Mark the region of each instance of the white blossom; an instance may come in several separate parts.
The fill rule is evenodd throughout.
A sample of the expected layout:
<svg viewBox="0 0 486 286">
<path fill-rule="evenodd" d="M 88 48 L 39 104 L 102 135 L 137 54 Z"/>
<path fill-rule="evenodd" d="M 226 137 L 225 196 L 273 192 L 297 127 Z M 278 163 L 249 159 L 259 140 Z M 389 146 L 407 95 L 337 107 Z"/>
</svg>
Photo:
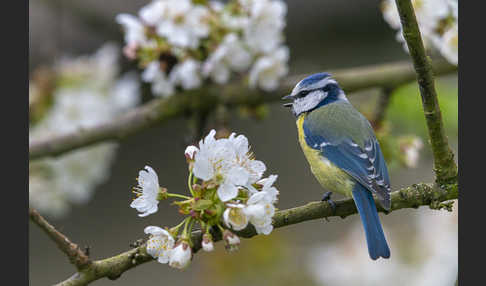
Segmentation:
<svg viewBox="0 0 486 286">
<path fill-rule="evenodd" d="M 213 128 L 206 137 L 199 142 L 199 151 L 196 153 L 195 158 L 194 175 L 199 178 L 203 180 L 208 181 L 215 177 L 217 171 L 221 169 L 223 164 L 230 154 L 230 150 L 226 147 L 225 141 L 215 139 L 216 132 Z"/>
<path fill-rule="evenodd" d="M 116 81 L 112 89 L 110 90 L 109 99 L 110 103 L 115 105 L 116 110 L 122 111 L 126 111 L 130 108 L 139 104 L 141 100 L 140 91 L 140 83 L 137 74 L 134 72 L 129 72 L 122 75 L 120 79 Z"/>
<path fill-rule="evenodd" d="M 38 211 L 49 216 L 56 217 L 62 217 L 69 211 L 70 205 L 65 193 L 62 192 L 63 189 L 57 184 L 57 180 L 47 172 L 41 171 L 44 169 L 49 170 L 53 167 L 50 166 L 51 160 L 41 160 L 43 161 L 34 162 L 29 164 L 29 205 L 35 206 Z"/>
<path fill-rule="evenodd" d="M 218 85 L 228 83 L 233 72 L 240 74 L 252 72 L 250 83 L 253 87 L 258 86 L 265 90 L 273 90 L 278 84 L 278 80 L 287 73 L 288 51 L 284 52 L 287 48 L 282 44 L 284 39 L 283 32 L 287 7 L 284 1 L 276 0 L 236 0 L 224 4 L 218 1 L 196 2 L 189 0 L 155 0 L 140 9 L 138 18 L 124 14 L 117 15 L 117 21 L 124 26 L 126 42 L 123 52 L 130 59 L 140 58 L 146 64 L 146 54 L 154 61 L 147 65 L 142 77 L 144 81 L 151 83 L 153 94 L 157 96 L 171 96 L 177 87 L 192 89 L 201 86 L 203 79 L 209 78 Z M 169 53 L 176 61 L 170 72 L 161 68 L 161 63 L 156 62 L 161 53 Z"/>
<path fill-rule="evenodd" d="M 208 181 L 212 179 L 216 180 L 220 185 L 218 189 L 218 195 L 222 201 L 226 201 L 236 197 L 238 190 L 233 181 L 231 176 L 228 172 L 229 163 L 234 156 L 234 152 L 227 143 L 227 140 L 221 139 L 216 140 L 214 137 L 217 132 L 213 129 L 204 139 L 199 142 L 199 151 L 196 153 L 193 172 L 195 176 L 203 180 Z"/>
<path fill-rule="evenodd" d="M 137 198 L 131 203 L 130 207 L 137 209 L 137 211 L 141 212 L 140 217 L 144 217 L 157 212 L 159 203 L 158 196 L 160 188 L 157 173 L 149 166 L 145 166 L 144 170 L 139 171 L 138 182 L 138 187 L 134 188 Z"/>
<path fill-rule="evenodd" d="M 410 213 L 410 219 L 407 224 L 393 227 L 393 223 L 388 226 L 392 229 L 386 235 L 391 243 L 393 258 L 387 259 L 371 260 L 366 249 L 362 227 L 359 221 L 353 224 L 349 230 L 336 240 L 323 242 L 307 246 L 299 251 L 306 252 L 308 269 L 318 285 L 326 285 L 331 279 L 334 286 L 359 285 L 367 286 L 380 285 L 385 281 L 393 281 L 393 285 L 400 286 L 416 285 L 425 286 L 431 286 L 454 285 L 457 278 L 458 258 L 458 242 L 457 204 L 455 203 L 453 212 L 437 212 L 428 208 L 421 208 Z M 384 224 L 385 231 L 388 225 Z M 343 263 L 348 266 L 342 267 Z"/>
<path fill-rule="evenodd" d="M 138 18 L 128 14 L 120 14 L 116 16 L 116 22 L 123 26 L 125 34 L 124 37 L 125 43 L 129 45 L 135 45 L 137 46 L 144 43 L 146 40 L 145 32 L 145 28 Z"/>
<path fill-rule="evenodd" d="M 280 79 L 288 73 L 288 68 L 287 63 L 289 56 L 289 52 L 287 47 L 281 47 L 274 52 L 268 55 L 260 57 L 253 66 L 250 71 L 249 80 L 249 85 L 253 88 L 258 87 L 266 91 L 270 91 L 274 90 L 278 87 Z"/>
<path fill-rule="evenodd" d="M 241 204 L 227 204 L 227 207 L 223 214 L 223 219 L 226 226 L 230 227 L 235 230 L 238 231 L 244 229 L 248 224 L 248 219 L 244 211 L 245 205 Z"/>
<path fill-rule="evenodd" d="M 280 45 L 283 40 L 283 35 L 282 31 L 285 26 L 285 17 L 287 10 L 286 2 L 280 1 L 260 0 L 262 1 L 252 1 L 245 6 L 249 6 L 250 14 L 249 23 L 244 29 L 244 37 L 246 42 L 255 52 L 268 53 L 272 52 Z"/>
<path fill-rule="evenodd" d="M 194 175 L 199 178 L 206 181 L 215 180 L 219 185 L 217 192 L 219 197 L 223 201 L 227 201 L 236 197 L 240 186 L 252 191 L 256 191 L 252 184 L 259 180 L 266 168 L 263 162 L 252 159 L 249 149 L 248 141 L 246 137 L 242 135 L 237 136 L 233 133 L 230 137 L 216 140 L 213 136 L 217 133 L 212 129 L 203 141 L 202 139 L 199 144 L 199 151 L 195 154 Z"/>
<path fill-rule="evenodd" d="M 115 143 L 106 143 L 91 147 L 79 149 L 62 156 L 56 159 L 52 160 L 51 165 L 57 177 L 53 179 L 60 188 L 60 192 L 64 194 L 64 197 L 73 203 L 80 204 L 87 203 L 91 197 L 95 187 L 106 179 L 109 173 L 109 167 L 114 158 L 117 147 Z"/>
<path fill-rule="evenodd" d="M 175 246 L 171 252 L 169 260 L 169 266 L 180 269 L 182 269 L 186 268 L 189 264 L 192 256 L 192 252 L 191 248 L 187 242 L 183 241 L 181 241 Z"/>
<path fill-rule="evenodd" d="M 52 92 L 52 103 L 39 120 L 29 126 L 29 141 L 43 140 L 50 137 L 77 131 L 81 128 L 89 128 L 115 118 L 125 111 L 139 102 L 140 96 L 137 80 L 133 74 L 125 74 L 117 80 L 119 69 L 118 62 L 119 47 L 109 43 L 104 45 L 93 54 L 76 57 L 64 57 L 55 63 L 51 72 L 58 78 Z M 103 143 L 79 149 L 55 158 L 48 158 L 29 163 L 29 202 L 41 212 L 49 216 L 60 217 L 67 213 L 72 204 L 82 204 L 88 202 L 95 188 L 106 179 L 109 174 L 109 168 L 116 153 L 117 143 Z"/>
<path fill-rule="evenodd" d="M 139 13 L 139 17 L 141 18 L 144 23 L 150 26 L 156 26 L 159 22 L 163 20 L 167 12 L 169 3 L 167 1 L 163 0 L 155 0 L 157 1 L 153 1 L 140 9 Z"/>
<path fill-rule="evenodd" d="M 225 45 L 220 45 L 209 57 L 206 62 L 204 62 L 202 69 L 202 73 L 204 77 L 209 77 L 215 82 L 219 84 L 223 84 L 227 83 L 230 77 L 230 70 L 228 66 L 225 61 L 225 58 L 227 54 L 227 49 Z"/>
<path fill-rule="evenodd" d="M 160 263 L 168 263 L 175 243 L 174 238 L 166 230 L 156 226 L 149 226 L 144 229 L 145 234 L 150 234 L 150 237 L 146 244 L 147 253 L 157 260 Z"/>
<path fill-rule="evenodd" d="M 222 12 L 224 8 L 224 4 L 221 1 L 217 0 L 210 0 L 209 3 L 209 8 L 216 12 Z"/>
<path fill-rule="evenodd" d="M 436 28 L 438 23 L 440 19 L 444 18 L 448 15 L 449 11 L 448 0 L 412 0 L 412 5 L 413 5 L 415 14 L 422 33 L 428 33 Z M 382 10 L 384 18 L 392 28 L 397 29 L 401 29 L 401 24 L 399 15 L 395 0 L 384 0 L 382 4 Z"/>
<path fill-rule="evenodd" d="M 412 2 L 422 38 L 426 48 L 435 48 L 450 62 L 457 65 L 458 43 L 457 29 L 458 21 L 458 13 L 457 0 L 413 0 Z M 395 0 L 384 0 L 382 3 L 382 10 L 385 21 L 394 29 L 398 30 L 396 36 L 397 41 L 402 43 L 404 50 L 408 53 L 408 48 L 405 40 L 403 34 L 399 16 Z M 452 23 L 449 22 L 451 16 Z"/>
<path fill-rule="evenodd" d="M 170 81 L 175 84 L 180 84 L 185 90 L 197 88 L 201 85 L 201 81 L 200 68 L 201 64 L 199 62 L 192 59 L 188 59 L 180 63 L 176 64 L 173 68 L 170 74 Z"/>
<path fill-rule="evenodd" d="M 142 74 L 142 80 L 146 82 L 151 82 L 152 86 L 151 88 L 154 95 L 158 96 L 162 96 L 164 97 L 172 95 L 174 92 L 174 84 L 171 79 L 168 78 L 165 72 L 161 70 L 159 61 L 153 61 L 148 64 L 146 68 Z"/>
<path fill-rule="evenodd" d="M 410 142 L 406 142 L 402 144 L 401 148 L 403 152 L 403 156 L 405 163 L 406 166 L 410 168 L 414 168 L 417 166 L 421 149 L 423 148 L 423 143 L 421 139 L 419 138 L 413 138 Z"/>
<path fill-rule="evenodd" d="M 54 92 L 55 101 L 51 108 L 49 116 L 45 118 L 44 124 L 51 126 L 56 129 L 56 132 L 62 134 L 75 131 L 81 128 L 87 128 L 95 126 L 100 123 L 110 120 L 115 111 L 110 106 L 106 96 L 99 91 L 88 87 L 76 89 L 66 87 L 58 89 Z"/>
<path fill-rule="evenodd" d="M 203 66 L 202 72 L 205 77 L 209 77 L 216 82 L 222 84 L 228 81 L 230 74 L 230 69 L 238 72 L 242 72 L 248 69 L 252 61 L 252 57 L 249 51 L 244 47 L 243 43 L 239 40 L 237 35 L 233 33 L 226 35 L 222 42 L 210 56 Z"/>
<path fill-rule="evenodd" d="M 458 43 L 459 39 L 457 22 L 456 22 L 444 32 L 444 34 L 438 37 L 433 37 L 433 41 L 435 45 L 440 52 L 443 57 L 449 62 L 455 65 L 459 64 L 458 63 Z"/>
<path fill-rule="evenodd" d="M 244 135 L 240 135 L 236 136 L 233 132 L 227 139 L 229 144 L 234 150 L 235 158 L 231 163 L 231 168 L 229 172 L 230 173 L 235 176 L 238 176 L 238 180 L 241 182 L 236 185 L 243 186 L 251 192 L 256 192 L 256 189 L 252 185 L 262 178 L 262 176 L 266 169 L 265 164 L 261 161 L 254 159 L 249 147 L 248 139 Z"/>
<path fill-rule="evenodd" d="M 258 233 L 268 235 L 273 229 L 272 218 L 275 213 L 275 208 L 273 204 L 276 200 L 276 194 L 272 192 L 266 191 L 261 191 L 252 195 L 247 202 L 247 207 L 243 210 L 248 217 L 250 222 L 255 228 Z"/>
<path fill-rule="evenodd" d="M 243 30 L 249 25 L 250 21 L 250 20 L 248 15 L 236 15 L 230 11 L 228 10 L 223 10 L 221 14 L 221 21 L 222 25 L 230 29 L 231 30 Z"/>
<path fill-rule="evenodd" d="M 256 183 L 263 186 L 262 187 L 261 191 L 268 193 L 268 194 L 270 197 L 272 202 L 275 202 L 279 193 L 279 192 L 273 185 L 277 179 L 278 177 L 278 175 L 270 175 L 269 177 L 261 179 Z"/>
<path fill-rule="evenodd" d="M 190 0 L 166 0 L 166 5 L 164 15 L 157 23 L 156 31 L 161 36 L 165 37 L 170 44 L 181 47 L 197 48 L 200 38 L 207 37 L 209 33 L 209 26 L 205 18 L 207 18 L 209 14 L 209 10 L 204 6 L 200 5 L 193 5 Z"/>
<path fill-rule="evenodd" d="M 79 89 L 89 90 L 92 92 L 103 93 L 103 89 L 109 89 L 116 78 L 120 69 L 118 64 L 119 54 L 119 49 L 118 45 L 111 43 L 105 43 L 96 51 L 92 54 L 88 55 L 83 55 L 76 57 L 62 56 L 54 65 L 53 70 L 59 78 L 59 83 L 58 88 L 63 87 L 72 91 Z M 63 79 L 69 79 L 64 82 Z M 73 81 L 74 79 L 78 81 Z"/>
</svg>

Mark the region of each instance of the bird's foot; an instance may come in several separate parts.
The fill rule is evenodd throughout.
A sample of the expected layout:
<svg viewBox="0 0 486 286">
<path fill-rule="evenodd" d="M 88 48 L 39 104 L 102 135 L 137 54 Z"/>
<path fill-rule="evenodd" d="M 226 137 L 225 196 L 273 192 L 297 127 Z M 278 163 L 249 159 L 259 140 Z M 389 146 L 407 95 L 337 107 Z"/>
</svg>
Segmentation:
<svg viewBox="0 0 486 286">
<path fill-rule="evenodd" d="M 334 216 L 336 213 L 336 205 L 334 201 L 332 200 L 331 199 L 332 192 L 326 192 L 323 197 L 321 201 L 324 201 L 328 202 L 332 210 L 332 215 Z M 329 221 L 327 217 L 325 217 L 326 221 Z"/>
</svg>

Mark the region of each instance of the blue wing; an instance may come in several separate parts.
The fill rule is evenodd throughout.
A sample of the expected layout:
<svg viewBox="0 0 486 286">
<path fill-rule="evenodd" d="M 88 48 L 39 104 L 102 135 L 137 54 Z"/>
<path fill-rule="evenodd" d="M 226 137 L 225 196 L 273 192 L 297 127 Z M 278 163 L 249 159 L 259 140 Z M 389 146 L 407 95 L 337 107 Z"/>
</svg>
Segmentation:
<svg viewBox="0 0 486 286">
<path fill-rule="evenodd" d="M 329 112 L 317 110 L 314 111 L 304 120 L 303 127 L 306 143 L 314 149 L 320 150 L 321 154 L 335 165 L 342 169 L 367 189 L 377 195 L 382 206 L 388 210 L 391 204 L 390 197 L 390 182 L 385 161 L 378 142 L 368 121 L 357 111 L 353 108 L 349 109 L 350 103 L 342 112 L 334 110 L 329 117 Z M 346 117 L 340 120 L 335 118 L 337 115 L 338 119 L 341 112 Z"/>
</svg>

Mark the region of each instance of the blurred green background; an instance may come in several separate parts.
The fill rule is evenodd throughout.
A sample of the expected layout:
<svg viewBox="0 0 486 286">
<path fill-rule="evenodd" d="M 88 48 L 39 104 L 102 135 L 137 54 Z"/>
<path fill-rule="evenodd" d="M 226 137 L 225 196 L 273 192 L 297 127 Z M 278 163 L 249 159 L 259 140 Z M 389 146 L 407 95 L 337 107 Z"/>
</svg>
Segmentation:
<svg viewBox="0 0 486 286">
<path fill-rule="evenodd" d="M 303 223 L 276 230 L 270 235 L 243 241 L 237 254 L 225 253 L 223 245 L 219 242 L 214 253 L 198 253 L 189 268 L 182 272 L 156 263 L 148 263 L 126 272 L 116 282 L 105 279 L 94 282 L 93 285 L 363 285 L 389 285 L 385 277 L 395 278 L 394 285 L 454 285 L 457 265 L 450 265 L 458 255 L 453 240 L 444 245 L 445 254 L 431 246 L 430 241 L 443 240 L 445 235 L 457 240 L 457 213 L 431 211 L 424 207 L 418 210 L 407 209 L 380 216 L 392 251 L 391 260 L 374 262 L 368 258 L 365 240 L 357 215 L 344 219 L 334 218 Z M 108 180 L 100 186 L 88 204 L 74 207 L 65 218 L 51 222 L 81 246 L 90 245 L 92 259 L 108 257 L 128 249 L 130 243 L 144 236 L 143 230 L 146 225 L 170 226 L 178 222 L 180 217 L 175 208 L 164 202 L 159 205 L 159 213 L 145 218 L 139 218 L 134 209 L 128 208 L 133 196 L 130 190 L 140 169 L 148 163 L 158 172 L 161 185 L 173 190 L 184 189 L 187 171 L 183 153 L 188 130 L 186 120 L 181 118 L 144 131 L 123 141 L 120 146 Z M 400 44 L 395 41 L 395 33 L 383 20 L 378 1 L 287 1 L 288 7 L 286 42 L 290 49 L 290 74 L 304 73 L 409 59 Z M 114 21 L 115 15 L 122 12 L 135 13 L 148 1 L 133 0 L 79 1 L 45 1 L 29 1 L 29 67 L 31 71 L 65 54 L 77 55 L 94 52 L 103 42 L 110 40 L 122 43 L 121 31 Z M 270 104 L 268 117 L 261 121 L 239 117 L 235 110 L 229 124 L 230 130 L 247 135 L 257 158 L 267 164 L 267 174 L 279 174 L 276 185 L 280 191 L 278 208 L 283 209 L 321 199 L 323 191 L 311 173 L 298 144 L 294 118 L 280 103 Z M 421 153 L 418 167 L 413 169 L 395 168 L 390 171 L 393 189 L 419 182 L 433 181 L 432 159 L 427 142 L 425 125 L 417 85 L 411 84 L 400 88 L 394 93 L 387 115 L 393 134 L 414 134 L 422 137 L 425 145 Z M 74 273 L 74 269 L 63 255 L 38 227 L 29 223 L 29 265 L 30 285 L 50 285 L 65 279 Z M 439 78 L 437 86 L 446 129 L 452 145 L 457 151 L 457 75 Z M 372 111 L 378 90 L 369 90 L 360 95 L 352 94 L 347 97 L 367 114 Z M 425 263 L 434 253 L 443 258 L 436 261 L 435 267 Z M 87 23 L 80 14 L 89 14 L 91 25 Z M 436 225 L 434 230 L 423 225 Z M 331 254 L 329 249 L 342 251 Z M 343 277 L 356 279 L 342 281 Z M 438 276 L 447 277 L 441 281 Z"/>
</svg>

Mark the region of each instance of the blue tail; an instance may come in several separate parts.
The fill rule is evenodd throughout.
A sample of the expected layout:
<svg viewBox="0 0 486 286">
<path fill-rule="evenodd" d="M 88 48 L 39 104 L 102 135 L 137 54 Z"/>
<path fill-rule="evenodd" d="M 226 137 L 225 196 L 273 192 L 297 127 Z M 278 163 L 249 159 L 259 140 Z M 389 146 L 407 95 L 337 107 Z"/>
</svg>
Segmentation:
<svg viewBox="0 0 486 286">
<path fill-rule="evenodd" d="M 352 192 L 355 203 L 361 218 L 366 236 L 369 254 L 371 259 L 375 260 L 380 257 L 386 258 L 390 258 L 390 251 L 386 241 L 378 215 L 372 193 L 360 184 L 357 182 Z"/>
</svg>

